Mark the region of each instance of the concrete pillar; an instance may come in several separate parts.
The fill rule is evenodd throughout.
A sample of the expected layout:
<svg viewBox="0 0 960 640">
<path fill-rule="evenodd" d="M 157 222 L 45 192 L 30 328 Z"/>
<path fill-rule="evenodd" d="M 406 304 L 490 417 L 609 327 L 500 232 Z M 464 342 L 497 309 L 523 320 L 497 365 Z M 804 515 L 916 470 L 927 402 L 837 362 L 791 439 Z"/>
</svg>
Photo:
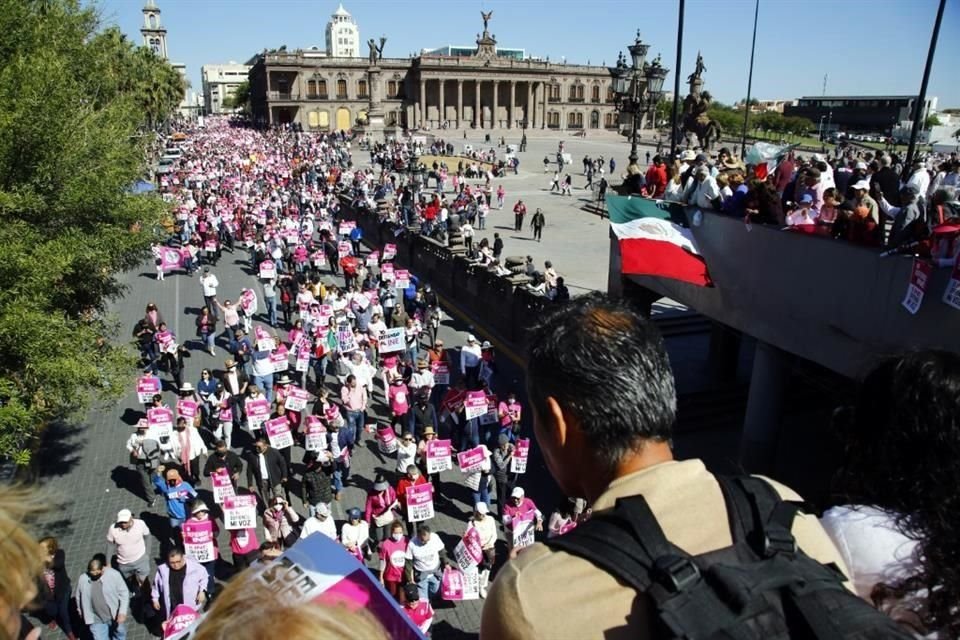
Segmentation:
<svg viewBox="0 0 960 640">
<path fill-rule="evenodd" d="M 731 383 L 736 380 L 741 342 L 741 336 L 740 332 L 719 322 L 713 321 L 711 327 L 708 361 L 715 377 L 720 382 L 727 382 Z"/>
<path fill-rule="evenodd" d="M 427 112 L 428 114 L 426 99 L 426 80 L 421 78 L 420 85 L 420 127 L 425 127 L 427 120 Z"/>
<path fill-rule="evenodd" d="M 541 83 L 540 87 L 541 91 L 540 101 L 541 115 L 541 129 L 544 129 L 546 126 L 546 120 L 547 106 L 548 92 L 546 83 Z"/>
<path fill-rule="evenodd" d="M 475 90 L 474 111 L 473 115 L 474 127 L 481 130 L 483 125 L 482 119 L 481 100 L 480 80 L 478 78 L 475 82 Z"/>
<path fill-rule="evenodd" d="M 444 87 L 445 83 L 445 79 L 439 79 L 439 119 L 438 126 L 442 126 L 446 118 L 445 105 Z"/>
<path fill-rule="evenodd" d="M 524 117 L 527 127 L 534 127 L 535 123 L 533 119 L 533 83 L 528 81 L 527 84 L 527 88 L 526 101 L 524 107 Z"/>
<path fill-rule="evenodd" d="M 774 346 L 759 340 L 756 346 L 740 448 L 740 461 L 745 473 L 770 475 L 775 470 L 777 448 L 781 429 L 781 413 L 787 378 L 787 354 Z"/>
<path fill-rule="evenodd" d="M 516 80 L 510 80 L 510 99 L 508 111 L 508 119 L 507 128 L 510 129 L 514 128 L 516 97 Z"/>
<path fill-rule="evenodd" d="M 457 82 L 457 101 L 456 124 L 457 128 L 461 128 L 461 123 L 463 119 L 463 81 L 458 79 Z"/>
<path fill-rule="evenodd" d="M 490 129 L 497 129 L 499 124 L 498 117 L 498 86 L 499 82 L 497 80 L 493 80 L 493 93 L 491 113 L 491 124 Z"/>
</svg>

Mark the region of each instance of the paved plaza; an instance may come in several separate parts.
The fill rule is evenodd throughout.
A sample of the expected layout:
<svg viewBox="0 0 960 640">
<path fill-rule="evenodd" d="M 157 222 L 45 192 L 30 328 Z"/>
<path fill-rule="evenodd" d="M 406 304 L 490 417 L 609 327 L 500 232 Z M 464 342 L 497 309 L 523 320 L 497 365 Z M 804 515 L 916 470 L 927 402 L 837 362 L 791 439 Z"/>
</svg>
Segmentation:
<svg viewBox="0 0 960 640">
<path fill-rule="evenodd" d="M 158 533 L 167 527 L 162 499 L 152 508 L 131 490 L 137 480 L 123 445 L 142 412 L 131 383 L 130 392 L 119 401 L 91 412 L 86 423 L 54 426 L 47 432 L 39 460 L 40 480 L 51 493 L 52 509 L 37 532 L 57 536 L 66 552 L 69 574 L 76 580 L 93 553 L 106 552 L 105 534 L 119 509 L 129 508 Z M 493 182 L 494 188 L 502 182 L 507 192 L 505 210 L 491 214 L 486 231 L 478 232 L 478 238 L 500 232 L 506 244 L 504 255 L 532 255 L 539 267 L 548 258 L 566 278 L 572 294 L 606 286 L 609 239 L 606 222 L 583 209 L 590 192 L 583 188 L 582 155 L 614 155 L 619 166 L 625 167 L 629 144 L 612 138 L 597 141 L 564 138 L 567 151 L 573 155 L 574 196 L 550 195 L 542 164 L 544 154 L 555 155 L 558 139 L 528 136 L 528 151 L 521 155 L 520 173 Z M 122 277 L 128 293 L 110 310 L 120 319 L 120 340 L 127 340 L 148 302 L 155 302 L 174 332 L 192 349 L 186 364 L 185 380 L 195 383 L 204 367 L 221 373 L 227 353 L 219 342 L 216 358 L 203 351 L 194 337 L 194 319 L 203 303 L 198 277 L 171 274 L 158 283 L 151 263 Z M 381 457 L 369 433 L 358 446 L 348 487 L 333 508 L 337 521 L 343 521 L 345 508 L 363 507 L 366 493 L 377 470 L 393 471 L 393 460 Z M 443 473 L 444 494 L 451 500 L 440 506 L 434 523 L 450 551 L 463 531 L 472 505 L 469 491 L 459 482 L 459 471 Z M 474 637 L 478 631 L 482 600 L 449 604 L 438 600 L 433 638 Z M 236 299 L 242 287 L 251 287 L 255 281 L 246 271 L 248 254 L 239 250 L 233 254 L 226 252 L 214 271 L 220 281 L 220 299 Z M 518 481 L 546 514 L 550 513 L 559 495 L 535 451 L 527 474 Z M 529 232 L 513 233 L 512 204 L 522 197 L 531 211 L 540 206 L 548 215 L 543 243 L 533 242 Z M 498 358 L 499 370 L 492 385 L 499 394 L 515 389 L 525 404 L 522 375 L 517 355 L 504 348 Z M 450 348 L 464 344 L 467 331 L 486 337 L 483 327 L 472 326 L 470 320 L 450 313 L 440 332 Z M 151 637 L 142 623 L 130 621 L 129 637 L 135 639 Z M 373 410 L 382 418 L 386 411 L 379 385 L 374 394 Z M 201 496 L 213 505 L 208 479 L 201 488 Z M 161 374 L 166 386 L 165 402 L 174 401 L 167 375 Z M 221 532 L 220 546 L 230 560 L 227 533 Z M 295 496 L 294 507 L 305 516 L 306 509 Z M 303 453 L 297 446 L 291 459 L 299 463 Z M 44 630 L 44 637 L 59 637 L 59 631 Z M 482 140 L 468 136 L 467 142 L 479 147 Z M 529 432 L 529 409 L 526 413 L 526 436 Z M 291 494 L 298 495 L 298 484 L 294 482 Z M 366 154 L 357 154 L 357 161 L 365 162 Z M 151 550 L 155 556 L 159 550 L 156 543 Z M 326 281 L 342 283 L 328 275 Z M 294 478 L 302 468 L 296 464 Z M 452 142 L 462 145 L 462 136 Z M 235 445 L 245 441 L 235 436 Z"/>
</svg>

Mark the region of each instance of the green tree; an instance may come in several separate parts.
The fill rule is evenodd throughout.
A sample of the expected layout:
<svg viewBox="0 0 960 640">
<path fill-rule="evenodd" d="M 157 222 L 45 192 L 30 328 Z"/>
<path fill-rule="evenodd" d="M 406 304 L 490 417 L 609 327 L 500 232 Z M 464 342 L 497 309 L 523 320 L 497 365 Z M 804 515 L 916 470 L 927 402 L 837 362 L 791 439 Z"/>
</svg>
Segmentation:
<svg viewBox="0 0 960 640">
<path fill-rule="evenodd" d="M 937 126 L 941 125 L 941 121 L 936 114 L 930 114 L 925 118 L 923 126 L 924 130 L 929 130 Z"/>
<path fill-rule="evenodd" d="M 153 238 L 152 232 L 168 207 L 157 197 L 132 196 L 127 189 L 144 172 L 146 141 L 137 131 L 165 120 L 174 110 L 182 94 L 182 81 L 170 65 L 129 42 L 117 30 L 100 28 L 95 8 L 81 8 L 76 0 L 0 0 L 0 242 L 3 258 L 0 262 L 0 455 L 26 464 L 40 432 L 50 421 L 78 417 L 94 400 L 111 401 L 129 384 L 134 360 L 130 349 L 113 343 L 119 324 L 106 313 L 107 302 L 123 293 L 116 275 L 143 262 Z"/>
<path fill-rule="evenodd" d="M 250 111 L 250 86 L 248 80 L 244 80 L 237 87 L 233 95 L 228 97 L 223 103 L 224 107 L 232 109 L 239 109 L 246 113 Z"/>
</svg>

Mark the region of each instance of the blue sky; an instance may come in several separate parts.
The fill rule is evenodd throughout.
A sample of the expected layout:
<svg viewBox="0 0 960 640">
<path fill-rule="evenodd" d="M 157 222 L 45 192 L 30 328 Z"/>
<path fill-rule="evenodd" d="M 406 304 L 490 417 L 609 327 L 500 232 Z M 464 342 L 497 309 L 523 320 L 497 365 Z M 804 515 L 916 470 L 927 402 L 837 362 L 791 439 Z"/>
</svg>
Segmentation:
<svg viewBox="0 0 960 640">
<path fill-rule="evenodd" d="M 828 95 L 914 94 L 918 92 L 938 0 L 761 0 L 753 94 L 760 99 L 780 99 L 821 94 L 826 73 Z M 651 44 L 649 58 L 661 52 L 665 66 L 675 69 L 677 12 L 676 0 L 445 0 L 348 0 L 343 4 L 359 23 L 361 40 L 386 35 L 386 57 L 404 57 L 421 49 L 450 44 L 472 44 L 481 28 L 480 10 L 495 12 L 489 26 L 501 46 L 525 48 L 527 53 L 575 63 L 612 64 L 640 27 L 642 38 Z M 324 47 L 324 28 L 338 2 L 327 0 L 157 0 L 167 32 L 171 60 L 186 63 L 193 88 L 200 91 L 200 65 L 245 60 L 266 47 Z M 705 86 L 717 99 L 730 104 L 746 95 L 754 1 L 750 0 L 688 0 L 686 5 L 682 81 L 690 73 L 699 48 L 706 63 Z M 960 0 L 948 0 L 927 95 L 939 96 L 939 108 L 960 107 Z M 98 0 L 106 23 L 116 24 L 139 43 L 143 0 Z M 665 83 L 672 89 L 673 71 Z"/>
</svg>

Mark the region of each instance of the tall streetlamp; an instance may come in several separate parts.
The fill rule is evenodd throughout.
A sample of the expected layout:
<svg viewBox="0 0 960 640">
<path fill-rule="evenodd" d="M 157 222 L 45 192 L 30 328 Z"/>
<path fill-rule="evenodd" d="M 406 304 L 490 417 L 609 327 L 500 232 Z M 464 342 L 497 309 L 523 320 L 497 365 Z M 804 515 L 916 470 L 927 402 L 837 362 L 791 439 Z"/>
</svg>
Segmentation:
<svg viewBox="0 0 960 640">
<path fill-rule="evenodd" d="M 629 160 L 631 165 L 636 164 L 638 159 L 637 144 L 638 117 L 655 105 L 662 94 L 663 82 L 669 70 L 661 66 L 659 55 L 651 64 L 644 62 L 650 46 L 642 41 L 638 30 L 635 42 L 628 47 L 632 63 L 628 65 L 622 54 L 618 56 L 617 64 L 613 71 L 613 86 L 616 110 L 621 113 L 631 114 L 631 149 Z"/>
<path fill-rule="evenodd" d="M 823 133 L 823 127 L 824 121 L 827 117 L 825 115 L 821 115 L 819 122 L 818 129 L 818 139 L 822 142 L 824 138 Z"/>
</svg>

